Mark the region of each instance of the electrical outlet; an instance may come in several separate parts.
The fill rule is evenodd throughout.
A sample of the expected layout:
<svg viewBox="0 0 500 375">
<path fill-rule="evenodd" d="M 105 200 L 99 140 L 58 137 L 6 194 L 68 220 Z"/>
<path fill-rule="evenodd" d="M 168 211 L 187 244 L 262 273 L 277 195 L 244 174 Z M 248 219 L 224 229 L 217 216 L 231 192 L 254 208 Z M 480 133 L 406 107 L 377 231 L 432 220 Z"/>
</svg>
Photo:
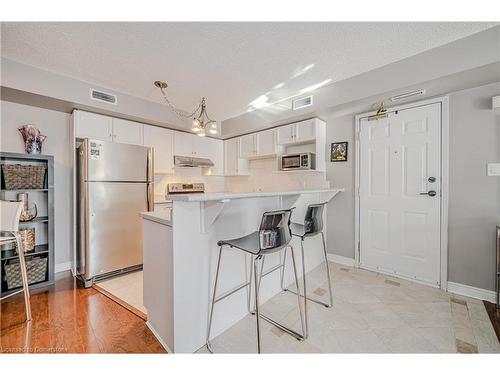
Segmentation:
<svg viewBox="0 0 500 375">
<path fill-rule="evenodd" d="M 487 166 L 487 176 L 500 176 L 500 163 L 488 163 Z"/>
</svg>

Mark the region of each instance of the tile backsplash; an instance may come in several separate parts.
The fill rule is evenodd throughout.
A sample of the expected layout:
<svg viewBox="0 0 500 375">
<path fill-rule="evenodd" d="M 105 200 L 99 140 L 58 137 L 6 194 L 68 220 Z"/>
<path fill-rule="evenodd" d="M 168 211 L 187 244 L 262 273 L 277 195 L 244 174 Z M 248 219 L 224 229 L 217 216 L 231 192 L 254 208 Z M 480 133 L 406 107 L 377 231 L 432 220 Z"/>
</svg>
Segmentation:
<svg viewBox="0 0 500 375">
<path fill-rule="evenodd" d="M 326 177 L 326 173 L 322 172 L 301 171 L 284 172 L 278 171 L 275 158 L 268 159 L 263 159 L 251 160 L 249 165 L 250 176 L 207 176 L 203 174 L 201 168 L 180 168 L 176 169 L 174 174 L 160 175 L 155 175 L 155 195 L 163 195 L 168 183 L 181 182 L 189 183 L 196 182 L 204 182 L 206 192 L 220 192 L 224 191 L 235 192 L 260 191 L 280 191 L 310 189 L 329 188 L 330 184 Z"/>
</svg>

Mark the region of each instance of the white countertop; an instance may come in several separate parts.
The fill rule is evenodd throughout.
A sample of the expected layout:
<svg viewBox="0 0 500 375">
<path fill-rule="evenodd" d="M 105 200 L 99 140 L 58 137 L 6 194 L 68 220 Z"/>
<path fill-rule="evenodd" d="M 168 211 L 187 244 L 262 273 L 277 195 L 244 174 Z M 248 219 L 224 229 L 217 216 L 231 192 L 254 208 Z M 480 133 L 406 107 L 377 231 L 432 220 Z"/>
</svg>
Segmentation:
<svg viewBox="0 0 500 375">
<path fill-rule="evenodd" d="M 174 194 L 166 195 L 166 199 L 174 201 L 194 202 L 227 200 L 236 199 L 281 196 L 306 194 L 325 193 L 336 193 L 343 192 L 345 189 L 337 188 L 332 189 L 303 190 L 291 191 L 263 192 L 229 192 L 207 193 Z"/>
<path fill-rule="evenodd" d="M 144 219 L 156 222 L 163 225 L 172 226 L 172 210 L 170 209 L 168 210 L 164 210 L 152 212 L 141 212 L 139 215 Z"/>
</svg>

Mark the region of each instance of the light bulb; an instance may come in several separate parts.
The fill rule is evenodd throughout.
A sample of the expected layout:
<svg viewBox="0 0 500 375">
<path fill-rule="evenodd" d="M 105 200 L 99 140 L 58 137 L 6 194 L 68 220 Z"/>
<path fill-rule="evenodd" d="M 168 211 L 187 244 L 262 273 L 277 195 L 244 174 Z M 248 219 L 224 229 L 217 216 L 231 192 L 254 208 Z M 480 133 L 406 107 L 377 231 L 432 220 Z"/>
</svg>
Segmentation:
<svg viewBox="0 0 500 375">
<path fill-rule="evenodd" d="M 208 131 L 212 134 L 217 134 L 217 129 L 211 129 Z"/>
<path fill-rule="evenodd" d="M 196 134 L 201 137 L 205 137 L 206 135 L 204 131 L 202 131 Z"/>
<path fill-rule="evenodd" d="M 192 123 L 194 129 L 194 127 L 200 127 L 200 122 L 199 120 L 195 118 Z"/>
<path fill-rule="evenodd" d="M 200 128 L 198 127 L 193 127 L 191 130 L 194 132 L 199 132 L 200 130 Z"/>
<path fill-rule="evenodd" d="M 209 126 L 213 129 L 217 129 L 217 124 L 214 122 Z"/>
</svg>

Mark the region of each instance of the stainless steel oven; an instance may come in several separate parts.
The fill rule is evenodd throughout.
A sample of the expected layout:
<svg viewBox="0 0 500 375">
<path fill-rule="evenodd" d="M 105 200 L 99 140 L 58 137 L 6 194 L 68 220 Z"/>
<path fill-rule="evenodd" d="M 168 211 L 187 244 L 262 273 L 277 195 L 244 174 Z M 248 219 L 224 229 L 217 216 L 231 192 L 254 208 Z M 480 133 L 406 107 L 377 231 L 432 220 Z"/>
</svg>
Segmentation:
<svg viewBox="0 0 500 375">
<path fill-rule="evenodd" d="M 280 169 L 284 171 L 289 170 L 314 170 L 316 167 L 315 158 L 315 154 L 308 152 L 309 153 L 304 153 L 290 154 L 281 156 L 280 161 Z"/>
</svg>

